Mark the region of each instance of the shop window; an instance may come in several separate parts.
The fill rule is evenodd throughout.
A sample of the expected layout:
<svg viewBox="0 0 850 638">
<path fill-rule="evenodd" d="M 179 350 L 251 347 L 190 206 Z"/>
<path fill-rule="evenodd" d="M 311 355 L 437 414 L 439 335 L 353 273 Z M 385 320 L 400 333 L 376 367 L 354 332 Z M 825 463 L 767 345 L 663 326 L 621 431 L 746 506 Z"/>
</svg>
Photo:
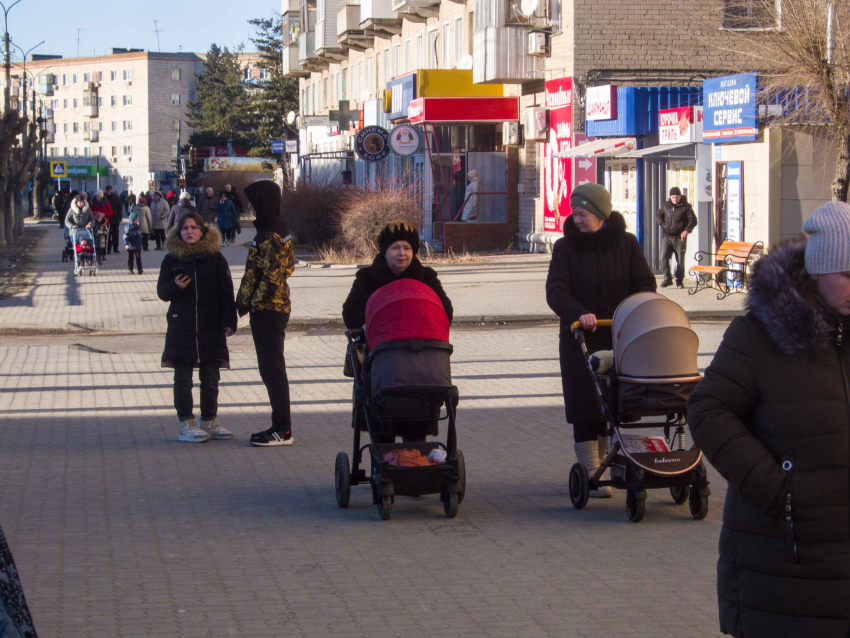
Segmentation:
<svg viewBox="0 0 850 638">
<path fill-rule="evenodd" d="M 467 148 L 466 141 L 467 126 L 446 126 L 435 126 L 426 128 L 426 136 L 433 152 L 443 154 L 457 153 L 466 152 Z"/>
<path fill-rule="evenodd" d="M 502 147 L 501 132 L 496 125 L 476 125 L 469 127 L 469 146 L 468 150 L 474 152 L 480 152 L 501 151 L 505 149 Z"/>
<path fill-rule="evenodd" d="M 781 27 L 781 0 L 775 0 L 775 2 L 769 2 L 765 0 L 723 0 L 723 28 L 737 30 L 753 30 L 776 29 Z"/>
</svg>

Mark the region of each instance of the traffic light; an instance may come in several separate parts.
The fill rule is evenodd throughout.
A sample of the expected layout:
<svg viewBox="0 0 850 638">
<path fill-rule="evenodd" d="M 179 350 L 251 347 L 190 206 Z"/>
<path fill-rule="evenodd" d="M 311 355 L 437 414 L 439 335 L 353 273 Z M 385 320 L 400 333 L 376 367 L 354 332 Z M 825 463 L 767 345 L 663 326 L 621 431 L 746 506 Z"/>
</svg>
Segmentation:
<svg viewBox="0 0 850 638">
<path fill-rule="evenodd" d="M 179 179 L 178 186 L 180 189 L 184 189 L 186 184 L 186 182 L 185 177 L 181 176 Z"/>
</svg>

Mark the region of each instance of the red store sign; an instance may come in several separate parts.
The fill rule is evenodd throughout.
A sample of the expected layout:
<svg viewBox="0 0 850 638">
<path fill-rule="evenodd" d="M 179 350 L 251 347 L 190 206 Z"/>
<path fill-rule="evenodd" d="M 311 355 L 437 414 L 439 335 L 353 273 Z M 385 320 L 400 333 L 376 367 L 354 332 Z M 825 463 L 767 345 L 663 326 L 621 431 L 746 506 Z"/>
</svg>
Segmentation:
<svg viewBox="0 0 850 638">
<path fill-rule="evenodd" d="M 549 111 L 549 136 L 544 149 L 544 211 L 543 230 L 549 232 L 563 232 L 563 221 L 571 212 L 569 201 L 573 181 L 571 160 L 553 157 L 557 153 L 569 150 L 573 144 L 572 117 L 572 78 L 562 78 L 545 82 L 545 103 Z"/>
<path fill-rule="evenodd" d="M 692 143 L 703 141 L 703 108 L 698 106 L 691 106 L 659 111 L 659 144 Z"/>
<path fill-rule="evenodd" d="M 430 123 L 499 123 L 519 120 L 519 97 L 424 97 L 411 101 L 408 111 L 408 115 L 411 124 Z"/>
</svg>

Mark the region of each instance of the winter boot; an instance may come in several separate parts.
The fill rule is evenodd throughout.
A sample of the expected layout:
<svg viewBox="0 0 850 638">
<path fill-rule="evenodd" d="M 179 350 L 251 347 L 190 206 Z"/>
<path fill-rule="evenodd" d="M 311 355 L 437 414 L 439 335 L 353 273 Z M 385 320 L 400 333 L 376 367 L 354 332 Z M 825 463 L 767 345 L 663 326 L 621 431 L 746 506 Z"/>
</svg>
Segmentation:
<svg viewBox="0 0 850 638">
<path fill-rule="evenodd" d="M 574 445 L 577 461 L 583 465 L 587 471 L 589 478 L 595 473 L 599 466 L 599 451 L 597 441 L 586 441 L 588 442 L 575 443 Z M 594 490 L 591 487 L 590 498 L 609 498 L 613 496 L 613 489 L 609 486 L 605 486 Z"/>
<path fill-rule="evenodd" d="M 202 417 L 200 421 L 200 429 L 207 433 L 213 440 L 228 440 L 233 437 L 233 433 L 230 431 L 220 426 L 216 422 L 216 416 L 209 420 L 207 420 Z"/>
<path fill-rule="evenodd" d="M 600 464 L 607 454 L 607 445 L 605 436 L 598 436 L 597 439 L 598 452 Z M 610 480 L 610 468 L 603 473 L 601 480 Z"/>
<path fill-rule="evenodd" d="M 210 434 L 199 428 L 195 424 L 194 419 L 189 419 L 185 421 L 180 421 L 180 432 L 178 436 L 178 441 L 194 443 L 200 443 L 208 441 L 210 438 Z"/>
</svg>

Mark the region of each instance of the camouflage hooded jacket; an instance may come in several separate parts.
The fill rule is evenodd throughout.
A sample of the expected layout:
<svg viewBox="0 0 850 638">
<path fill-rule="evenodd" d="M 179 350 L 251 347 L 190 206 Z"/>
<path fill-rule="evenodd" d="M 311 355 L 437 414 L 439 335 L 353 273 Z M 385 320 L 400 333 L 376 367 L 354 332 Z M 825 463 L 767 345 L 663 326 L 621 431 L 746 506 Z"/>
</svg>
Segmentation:
<svg viewBox="0 0 850 638">
<path fill-rule="evenodd" d="M 292 275 L 294 268 L 294 254 L 291 235 L 281 236 L 278 232 L 270 231 L 264 233 L 260 233 L 250 246 L 246 267 L 236 301 L 239 315 L 243 316 L 250 311 L 270 310 L 287 313 L 292 312 L 287 278 Z"/>
</svg>

